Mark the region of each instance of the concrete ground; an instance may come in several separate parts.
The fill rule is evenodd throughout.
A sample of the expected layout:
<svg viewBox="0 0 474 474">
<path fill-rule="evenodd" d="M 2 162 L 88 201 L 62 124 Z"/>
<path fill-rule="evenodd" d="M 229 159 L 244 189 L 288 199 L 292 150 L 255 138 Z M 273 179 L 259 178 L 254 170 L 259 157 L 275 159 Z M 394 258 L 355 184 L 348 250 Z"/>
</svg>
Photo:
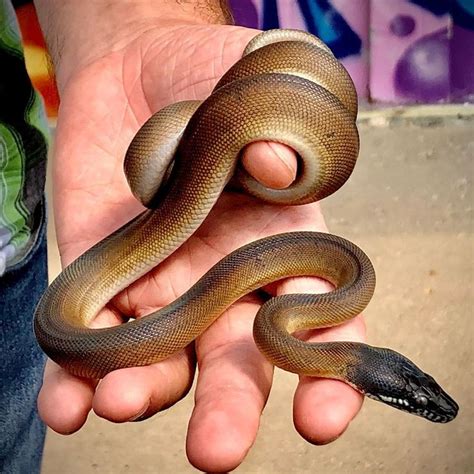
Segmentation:
<svg viewBox="0 0 474 474">
<path fill-rule="evenodd" d="M 387 120 L 387 114 L 370 111 L 360 125 L 361 139 L 360 160 L 349 182 L 335 195 L 325 200 L 323 206 L 331 231 L 352 240 L 369 254 L 379 275 L 376 294 L 366 313 L 370 343 L 389 346 L 406 354 L 439 380 L 460 405 L 460 413 L 455 421 L 446 425 L 436 425 L 367 400 L 360 414 L 341 438 L 330 445 L 319 447 L 312 446 L 299 437 L 292 425 L 292 395 L 297 380 L 294 376 L 278 370 L 256 443 L 245 461 L 237 471 L 244 473 L 300 473 L 311 472 L 334 473 L 362 472 L 393 473 L 474 473 L 473 394 L 473 259 L 473 197 L 472 190 L 474 143 L 474 115 L 461 119 L 447 107 L 444 118 L 438 118 L 440 109 L 430 111 L 431 118 L 403 117 L 403 113 L 392 113 L 399 119 Z M 192 394 L 176 406 L 146 422 L 115 425 L 104 421 L 91 414 L 85 427 L 79 433 L 66 437 L 48 432 L 43 469 L 44 474 L 69 473 L 180 473 L 195 472 L 186 459 L 184 446 L 187 423 L 192 407 Z M 57 259 L 52 251 L 52 272 L 58 272 Z"/>
</svg>

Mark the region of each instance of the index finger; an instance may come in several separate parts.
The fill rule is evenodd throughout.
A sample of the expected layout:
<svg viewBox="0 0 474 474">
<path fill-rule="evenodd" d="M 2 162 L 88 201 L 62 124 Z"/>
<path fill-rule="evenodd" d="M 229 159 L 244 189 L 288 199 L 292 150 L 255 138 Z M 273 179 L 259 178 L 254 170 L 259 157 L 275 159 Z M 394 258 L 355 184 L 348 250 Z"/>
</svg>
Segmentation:
<svg viewBox="0 0 474 474">
<path fill-rule="evenodd" d="M 343 434 L 362 406 L 363 398 L 361 394 L 344 382 L 338 380 L 301 376 L 294 398 L 293 416 L 295 427 L 302 437 L 314 444 L 326 444 L 333 441 Z M 359 316 L 340 325 L 326 329 L 306 332 L 304 340 L 310 342 L 350 341 L 364 342 L 365 338 L 365 325 L 362 317 Z M 332 285 L 326 281 L 318 278 L 291 278 L 276 284 L 276 294 L 301 293 L 323 293 L 333 290 Z"/>
<path fill-rule="evenodd" d="M 242 164 L 246 171 L 262 184 L 273 189 L 283 189 L 289 186 L 293 182 L 296 177 L 297 169 L 297 162 L 296 155 L 293 149 L 281 143 L 260 141 L 248 145 L 244 150 L 242 156 Z"/>
</svg>

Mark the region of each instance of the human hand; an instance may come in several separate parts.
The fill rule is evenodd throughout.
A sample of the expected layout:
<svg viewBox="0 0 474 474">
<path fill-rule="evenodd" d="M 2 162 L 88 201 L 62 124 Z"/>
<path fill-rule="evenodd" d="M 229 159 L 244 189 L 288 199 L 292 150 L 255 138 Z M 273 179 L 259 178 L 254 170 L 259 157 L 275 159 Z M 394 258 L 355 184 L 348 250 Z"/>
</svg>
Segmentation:
<svg viewBox="0 0 474 474">
<path fill-rule="evenodd" d="M 127 147 L 137 130 L 151 114 L 169 103 L 187 99 L 204 99 L 225 70 L 239 58 L 243 49 L 255 31 L 235 27 L 185 26 L 150 29 L 119 48 L 93 59 L 70 75 L 63 89 L 55 152 L 55 210 L 58 240 L 63 264 L 67 265 L 93 244 L 136 215 L 141 209 L 130 193 L 122 171 L 123 158 Z M 273 369 L 256 348 L 252 335 L 253 319 L 260 303 L 258 296 L 252 293 L 231 307 L 189 348 L 160 363 L 145 367 L 125 369 L 110 373 L 99 383 L 74 377 L 50 362 L 47 368 L 39 402 L 40 415 L 49 426 L 60 433 L 73 433 L 84 424 L 91 408 L 101 417 L 118 423 L 148 417 L 170 406 L 187 394 L 193 380 L 196 359 L 200 368 L 196 389 L 196 403 L 188 428 L 187 451 L 190 461 L 198 468 L 208 471 L 230 470 L 240 464 L 255 438 L 260 417 L 271 387 Z M 293 207 L 270 206 L 243 195 L 225 193 L 199 230 L 169 259 L 115 298 L 93 323 L 96 327 L 121 323 L 121 314 L 139 317 L 170 303 L 223 256 L 246 243 L 271 234 L 301 230 L 326 230 L 318 204 Z M 294 420 L 297 430 L 310 442 L 321 444 L 331 441 L 342 433 L 361 406 L 362 397 L 343 382 L 301 377 L 294 399 Z M 248 148 L 247 167 L 265 183 L 275 186 L 287 185 L 295 171 L 296 161 L 284 146 L 258 144 Z M 365 333 L 360 317 L 339 327 L 308 334 L 314 340 L 361 340 Z M 272 294 L 327 291 L 330 287 L 319 279 L 291 279 L 271 285 L 266 290 Z"/>
</svg>

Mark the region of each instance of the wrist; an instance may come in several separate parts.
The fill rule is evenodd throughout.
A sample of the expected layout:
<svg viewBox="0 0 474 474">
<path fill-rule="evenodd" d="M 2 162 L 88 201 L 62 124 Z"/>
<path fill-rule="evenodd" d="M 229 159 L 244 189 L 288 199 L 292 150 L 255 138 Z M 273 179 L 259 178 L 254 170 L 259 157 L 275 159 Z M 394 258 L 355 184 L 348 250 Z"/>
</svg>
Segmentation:
<svg viewBox="0 0 474 474">
<path fill-rule="evenodd" d="M 231 23 L 231 17 L 226 6 L 226 0 L 194 0 L 183 2 L 176 0 L 115 0 L 111 2 L 103 0 L 89 0 L 78 2 L 74 0 L 35 0 L 38 16 L 47 41 L 49 51 L 55 71 L 60 93 L 69 77 L 93 61 L 112 53 L 120 51 L 151 29 L 177 27 L 185 25 L 214 24 L 222 24 Z"/>
</svg>

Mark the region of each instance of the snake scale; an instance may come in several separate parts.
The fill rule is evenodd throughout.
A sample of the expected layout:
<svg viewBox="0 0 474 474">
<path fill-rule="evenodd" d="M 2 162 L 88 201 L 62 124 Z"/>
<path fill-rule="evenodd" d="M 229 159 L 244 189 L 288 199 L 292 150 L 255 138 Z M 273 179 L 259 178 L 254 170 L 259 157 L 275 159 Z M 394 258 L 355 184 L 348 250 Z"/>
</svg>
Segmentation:
<svg viewBox="0 0 474 474">
<path fill-rule="evenodd" d="M 151 117 L 133 139 L 125 158 L 125 172 L 134 195 L 149 209 L 86 252 L 64 270 L 49 287 L 37 306 L 34 327 L 39 344 L 49 357 L 75 375 L 98 379 L 115 369 L 150 364 L 164 359 L 188 345 L 218 318 L 223 311 L 242 296 L 271 282 L 290 276 L 320 276 L 333 283 L 337 289 L 326 294 L 277 296 L 263 304 L 255 319 L 254 336 L 257 346 L 274 365 L 295 373 L 343 380 L 367 396 L 435 422 L 448 422 L 457 415 L 458 405 L 432 378 L 404 356 L 391 350 L 353 342 L 308 343 L 293 336 L 297 330 L 335 326 L 354 317 L 366 307 L 374 292 L 375 274 L 369 258 L 355 245 L 335 235 L 312 232 L 298 232 L 274 235 L 251 243 L 227 255 L 184 294 L 166 307 L 147 316 L 116 327 L 91 330 L 88 325 L 110 299 L 173 253 L 201 224 L 226 186 L 230 184 L 267 203 L 278 205 L 296 205 L 317 201 L 336 191 L 350 176 L 358 156 L 359 140 L 356 126 L 357 98 L 350 76 L 320 40 L 304 31 L 272 30 L 258 35 L 249 43 L 242 57 L 221 79 L 210 96 L 202 102 L 190 101 L 170 105 Z M 240 153 L 247 144 L 261 140 L 285 143 L 295 150 L 300 159 L 295 182 L 286 189 L 269 189 L 251 177 L 239 164 Z"/>
</svg>

